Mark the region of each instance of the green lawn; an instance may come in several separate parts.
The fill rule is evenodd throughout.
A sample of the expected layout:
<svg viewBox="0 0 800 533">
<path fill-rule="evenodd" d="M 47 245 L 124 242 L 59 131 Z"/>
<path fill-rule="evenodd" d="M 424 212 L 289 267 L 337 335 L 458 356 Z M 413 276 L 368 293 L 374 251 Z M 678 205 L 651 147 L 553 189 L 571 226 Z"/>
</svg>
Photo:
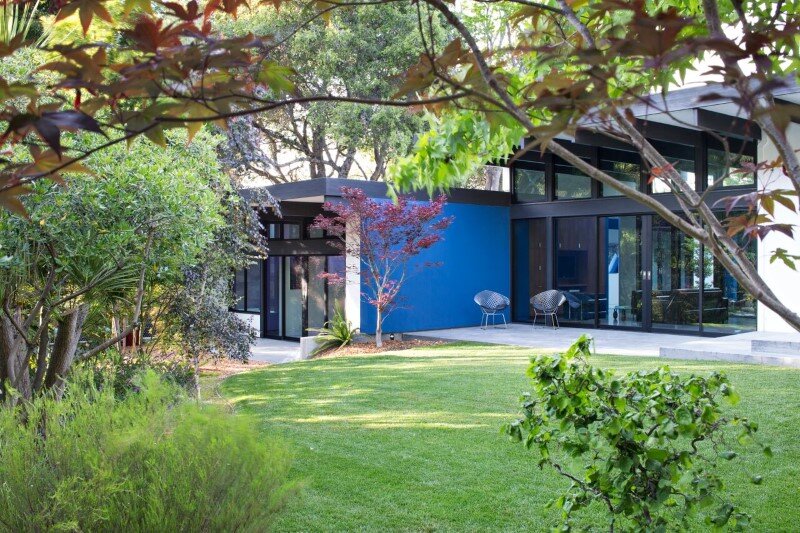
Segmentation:
<svg viewBox="0 0 800 533">
<path fill-rule="evenodd" d="M 454 344 L 377 356 L 334 358 L 277 366 L 228 378 L 222 385 L 222 391 L 241 411 L 253 415 L 266 433 L 281 435 L 295 448 L 294 476 L 306 482 L 300 496 L 292 501 L 275 526 L 280 531 L 385 530 L 421 531 L 510 530 L 545 530 L 558 523 L 558 511 L 543 508 L 546 502 L 569 485 L 551 471 L 536 469 L 536 454 L 508 441 L 499 431 L 500 424 L 516 416 L 518 395 L 528 389 L 524 371 L 533 350 L 498 346 Z M 689 372 L 727 371 L 743 398 L 736 410 L 760 423 L 760 437 L 771 444 L 775 457 L 767 458 L 754 448 L 743 452 L 743 460 L 724 464 L 722 473 L 737 502 L 754 517 L 754 531 L 797 530 L 800 512 L 800 371 L 757 366 L 669 361 L 674 369 Z M 624 371 L 665 364 L 665 359 L 599 356 L 593 359 L 596 364 Z M 598 515 L 583 515 L 585 525 L 605 526 Z M 764 475 L 764 483 L 758 487 L 748 482 L 752 472 Z"/>
</svg>

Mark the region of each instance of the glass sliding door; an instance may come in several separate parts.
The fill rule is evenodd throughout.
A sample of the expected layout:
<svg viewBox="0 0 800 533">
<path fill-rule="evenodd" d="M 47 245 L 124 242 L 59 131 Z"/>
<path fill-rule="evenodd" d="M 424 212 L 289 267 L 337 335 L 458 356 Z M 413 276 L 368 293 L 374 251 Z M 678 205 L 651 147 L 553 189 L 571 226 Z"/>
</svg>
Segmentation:
<svg viewBox="0 0 800 533">
<path fill-rule="evenodd" d="M 326 281 L 323 275 L 325 271 L 326 261 L 324 256 L 309 256 L 308 261 L 307 316 L 307 328 L 319 328 L 323 327 L 326 320 Z"/>
<path fill-rule="evenodd" d="M 617 217 L 603 217 L 599 218 L 600 238 L 600 274 L 598 300 L 600 305 L 599 316 L 599 325 L 615 327 L 643 327 L 643 269 L 642 216 L 619 216 Z"/>
<path fill-rule="evenodd" d="M 344 314 L 345 292 L 345 287 L 344 283 L 333 283 L 326 281 L 327 287 L 327 320 L 331 320 L 337 310 Z M 343 281 L 346 276 L 346 265 L 344 256 L 327 256 L 327 273 L 336 275 Z"/>
<path fill-rule="evenodd" d="M 658 216 L 652 216 L 652 264 L 650 272 L 652 288 L 651 313 L 652 329 L 660 329 L 697 332 L 700 328 L 700 282 L 701 246 L 699 242 L 687 236 Z"/>
<path fill-rule="evenodd" d="M 262 335 L 269 337 L 279 337 L 283 335 L 282 318 L 282 293 L 281 289 L 282 283 L 283 263 L 281 257 L 269 256 L 265 262 L 266 294 L 265 317 L 262 318 Z"/>
<path fill-rule="evenodd" d="M 757 307 L 756 300 L 748 293 L 742 287 L 711 253 L 708 249 L 704 249 L 703 279 L 702 319 L 704 332 L 715 333 L 732 334 L 753 331 L 757 330 L 756 311 Z M 745 253 L 752 262 L 756 264 L 756 242 L 749 242 L 744 247 Z"/>
<path fill-rule="evenodd" d="M 595 217 L 573 217 L 554 220 L 555 263 L 554 267 L 555 277 L 555 288 L 565 295 L 567 302 L 560 308 L 559 321 L 588 325 L 595 325 L 598 310 L 606 306 L 605 297 L 598 301 L 597 294 L 597 237 Z"/>
<path fill-rule="evenodd" d="M 303 323 L 306 288 L 304 261 L 305 258 L 297 256 L 284 257 L 284 274 L 283 281 L 284 303 L 284 337 L 299 339 L 303 334 Z"/>
</svg>

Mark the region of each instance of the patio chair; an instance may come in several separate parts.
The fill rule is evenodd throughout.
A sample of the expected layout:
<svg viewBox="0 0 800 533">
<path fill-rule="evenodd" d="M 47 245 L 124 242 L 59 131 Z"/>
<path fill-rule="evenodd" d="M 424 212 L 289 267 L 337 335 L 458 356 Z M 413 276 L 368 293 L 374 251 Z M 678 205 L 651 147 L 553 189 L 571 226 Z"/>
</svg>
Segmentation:
<svg viewBox="0 0 800 533">
<path fill-rule="evenodd" d="M 547 316 L 551 316 L 551 323 L 554 329 L 558 328 L 558 320 L 556 315 L 560 306 L 568 300 L 559 290 L 549 290 L 535 295 L 530 299 L 530 303 L 534 311 L 534 316 L 533 325 L 535 328 L 536 318 L 540 315 L 544 315 L 544 326 L 546 326 L 546 320 Z"/>
<path fill-rule="evenodd" d="M 492 325 L 495 326 L 495 317 L 498 315 L 502 317 L 505 328 L 508 328 L 507 323 L 503 311 L 511 305 L 509 298 L 493 291 L 485 290 L 475 295 L 474 299 L 475 303 L 479 306 L 482 312 L 481 323 L 481 328 L 484 329 L 488 328 L 489 317 L 492 316 Z"/>
</svg>

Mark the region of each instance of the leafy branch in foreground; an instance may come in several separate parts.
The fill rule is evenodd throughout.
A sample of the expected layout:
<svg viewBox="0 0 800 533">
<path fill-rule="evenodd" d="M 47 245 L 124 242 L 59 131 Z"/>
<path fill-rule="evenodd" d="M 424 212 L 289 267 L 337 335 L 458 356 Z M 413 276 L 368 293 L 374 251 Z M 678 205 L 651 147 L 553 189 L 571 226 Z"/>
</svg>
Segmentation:
<svg viewBox="0 0 800 533">
<path fill-rule="evenodd" d="M 609 515 L 611 531 L 662 531 L 688 528 L 690 519 L 701 509 L 707 509 L 704 520 L 709 527 L 740 530 L 748 526 L 750 517 L 723 497 L 723 481 L 714 471 L 717 459 L 734 460 L 738 455 L 726 446 L 725 430 L 736 429 L 738 443 L 743 446 L 753 443 L 758 424 L 724 411 L 720 403 L 721 397 L 732 405 L 738 403 L 739 397 L 724 374 L 716 372 L 707 377 L 677 374 L 665 366 L 649 371 L 642 370 L 623 376 L 589 365 L 592 338 L 583 334 L 563 355 L 541 355 L 533 359 L 527 371 L 534 389 L 522 397 L 523 417 L 504 426 L 504 433 L 540 453 L 539 468 L 549 466 L 572 482 L 568 490 L 552 503 L 562 509 L 565 529 L 572 528 L 572 513 L 596 502 L 601 502 Z M 761 484 L 761 476 L 752 476 L 752 483 Z M 764 453 L 771 456 L 770 447 L 762 446 Z"/>
</svg>

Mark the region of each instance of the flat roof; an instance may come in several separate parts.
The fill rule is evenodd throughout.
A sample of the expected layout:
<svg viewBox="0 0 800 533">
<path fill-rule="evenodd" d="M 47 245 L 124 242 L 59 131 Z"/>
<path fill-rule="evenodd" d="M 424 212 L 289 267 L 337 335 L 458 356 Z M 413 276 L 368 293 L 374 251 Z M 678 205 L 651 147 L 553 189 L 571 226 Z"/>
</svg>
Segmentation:
<svg viewBox="0 0 800 533">
<path fill-rule="evenodd" d="M 244 197 L 248 200 L 252 191 L 264 188 L 279 202 L 322 203 L 326 201 L 335 201 L 342 196 L 342 187 L 360 188 L 371 198 L 388 198 L 389 185 L 385 182 L 379 182 L 362 180 L 329 178 L 316 178 L 300 181 L 246 189 L 242 190 Z M 510 192 L 457 188 L 451 188 L 443 192 L 451 203 L 502 206 L 512 205 Z M 426 191 L 417 191 L 403 194 L 419 200 L 429 200 L 430 197 Z"/>
</svg>

